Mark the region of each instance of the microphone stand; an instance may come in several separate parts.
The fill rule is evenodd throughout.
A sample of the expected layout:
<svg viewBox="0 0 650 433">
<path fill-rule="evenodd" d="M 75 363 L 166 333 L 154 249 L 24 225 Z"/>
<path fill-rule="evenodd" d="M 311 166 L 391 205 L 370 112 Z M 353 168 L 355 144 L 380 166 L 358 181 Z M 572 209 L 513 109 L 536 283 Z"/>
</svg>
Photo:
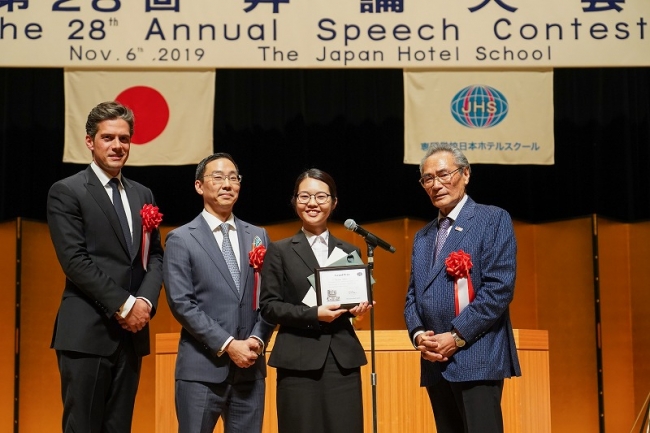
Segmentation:
<svg viewBox="0 0 650 433">
<path fill-rule="evenodd" d="M 373 306 L 370 310 L 370 326 L 371 358 L 371 383 L 372 405 L 372 413 L 373 427 L 372 432 L 377 433 L 377 395 L 376 388 L 377 380 L 375 358 L 375 345 L 374 324 L 373 288 L 374 284 L 371 283 L 369 298 L 370 305 Z M 367 248 L 368 264 L 371 280 L 372 281 L 374 262 L 374 250 L 377 245 L 370 240 L 366 239 Z"/>
</svg>

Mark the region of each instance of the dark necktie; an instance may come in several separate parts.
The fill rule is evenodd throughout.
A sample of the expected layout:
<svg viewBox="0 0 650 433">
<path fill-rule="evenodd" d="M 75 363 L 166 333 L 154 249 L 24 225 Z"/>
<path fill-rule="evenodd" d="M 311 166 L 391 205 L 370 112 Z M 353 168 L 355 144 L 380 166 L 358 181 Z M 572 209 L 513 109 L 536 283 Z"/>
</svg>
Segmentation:
<svg viewBox="0 0 650 433">
<path fill-rule="evenodd" d="M 109 182 L 112 189 L 113 204 L 117 214 L 127 246 L 128 246 L 129 252 L 131 252 L 132 246 L 132 237 L 123 203 L 118 187 L 120 182 L 117 178 L 111 178 Z"/>
<path fill-rule="evenodd" d="M 239 292 L 240 286 L 240 271 L 229 236 L 229 224 L 223 222 L 220 226 L 221 231 L 223 235 L 222 248 L 222 252 L 227 265 L 233 279 Z"/>
<path fill-rule="evenodd" d="M 438 256 L 441 250 L 448 235 L 450 224 L 450 219 L 446 217 L 439 221 L 439 226 L 436 241 L 435 260 L 437 261 Z"/>
</svg>

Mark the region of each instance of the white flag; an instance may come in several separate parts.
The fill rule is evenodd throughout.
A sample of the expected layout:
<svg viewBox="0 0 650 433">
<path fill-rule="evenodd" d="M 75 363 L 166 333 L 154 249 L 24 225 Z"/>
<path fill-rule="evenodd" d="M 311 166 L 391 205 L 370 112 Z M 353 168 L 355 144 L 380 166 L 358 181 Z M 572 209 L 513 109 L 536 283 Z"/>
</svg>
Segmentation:
<svg viewBox="0 0 650 433">
<path fill-rule="evenodd" d="M 135 119 L 131 148 L 127 165 L 132 166 L 196 164 L 206 156 L 213 153 L 213 132 L 215 77 L 215 70 L 167 71 L 108 71 L 74 70 L 66 69 L 65 74 L 65 136 L 63 162 L 90 163 L 92 156 L 85 144 L 85 125 L 89 111 L 101 102 L 117 100 L 134 111 Z"/>
<path fill-rule="evenodd" d="M 438 71 L 404 71 L 405 111 L 404 164 L 419 164 L 429 146 L 435 143 L 446 143 L 459 148 L 467 157 L 470 163 L 517 164 L 532 164 L 549 165 L 554 163 L 553 92 L 553 71 Z"/>
</svg>

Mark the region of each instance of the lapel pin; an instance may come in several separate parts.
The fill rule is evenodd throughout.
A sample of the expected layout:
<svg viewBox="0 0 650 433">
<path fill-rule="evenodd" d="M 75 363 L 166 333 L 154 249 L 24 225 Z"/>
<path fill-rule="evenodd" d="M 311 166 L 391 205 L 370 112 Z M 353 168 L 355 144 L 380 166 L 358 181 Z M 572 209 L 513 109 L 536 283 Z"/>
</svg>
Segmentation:
<svg viewBox="0 0 650 433">
<path fill-rule="evenodd" d="M 455 230 L 461 232 L 463 231 L 463 228 L 461 227 L 455 227 Z"/>
</svg>

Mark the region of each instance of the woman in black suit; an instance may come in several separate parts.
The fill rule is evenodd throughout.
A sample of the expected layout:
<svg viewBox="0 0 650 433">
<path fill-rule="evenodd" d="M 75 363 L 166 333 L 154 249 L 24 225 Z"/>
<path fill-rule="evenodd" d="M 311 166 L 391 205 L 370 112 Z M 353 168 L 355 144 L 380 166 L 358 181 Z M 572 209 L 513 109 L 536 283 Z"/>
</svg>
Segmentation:
<svg viewBox="0 0 650 433">
<path fill-rule="evenodd" d="M 278 431 L 282 433 L 363 433 L 363 414 L 360 367 L 367 363 L 364 351 L 350 322 L 351 317 L 366 313 L 371 307 L 366 301 L 349 310 L 336 305 L 324 306 L 309 306 L 302 302 L 311 287 L 308 277 L 314 273 L 315 268 L 325 266 L 328 257 L 336 247 L 348 253 L 359 250 L 353 245 L 335 238 L 327 229 L 328 218 L 337 205 L 337 192 L 335 182 L 329 174 L 317 169 L 309 169 L 297 178 L 291 203 L 304 225 L 296 235 L 270 244 L 267 251 L 262 272 L 261 303 L 262 315 L 265 320 L 280 326 L 268 364 L 277 369 L 277 401 Z"/>
</svg>

